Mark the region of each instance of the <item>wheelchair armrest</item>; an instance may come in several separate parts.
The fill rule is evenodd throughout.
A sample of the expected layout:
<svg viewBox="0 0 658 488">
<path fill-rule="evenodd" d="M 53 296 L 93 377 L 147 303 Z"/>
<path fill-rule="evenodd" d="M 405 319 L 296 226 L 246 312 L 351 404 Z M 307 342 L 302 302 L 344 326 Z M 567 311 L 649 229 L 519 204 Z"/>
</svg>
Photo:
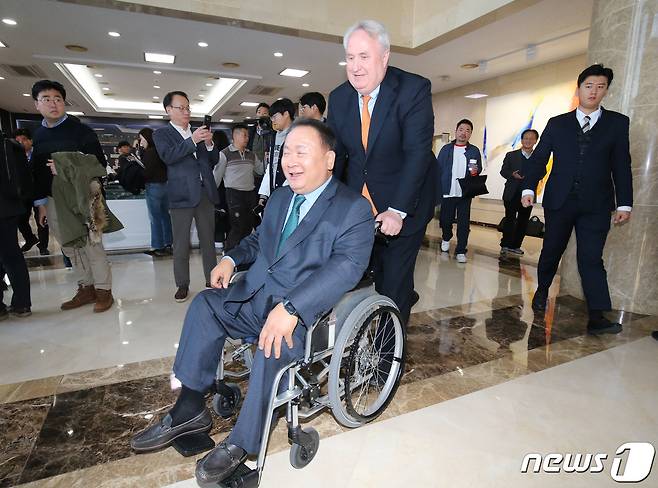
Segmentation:
<svg viewBox="0 0 658 488">
<path fill-rule="evenodd" d="M 237 282 L 242 280 L 246 277 L 247 271 L 237 271 L 232 275 L 230 280 L 229 283 L 231 285 L 237 283 Z"/>
</svg>

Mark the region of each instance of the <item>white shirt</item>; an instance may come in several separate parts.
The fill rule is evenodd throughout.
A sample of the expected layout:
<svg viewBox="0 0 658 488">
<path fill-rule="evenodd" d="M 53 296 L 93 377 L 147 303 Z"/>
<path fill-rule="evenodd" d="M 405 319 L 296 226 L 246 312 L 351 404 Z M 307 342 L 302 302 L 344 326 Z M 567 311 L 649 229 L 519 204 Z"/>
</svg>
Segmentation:
<svg viewBox="0 0 658 488">
<path fill-rule="evenodd" d="M 442 196 L 447 197 L 462 197 L 462 192 L 461 186 L 457 179 L 465 177 L 467 164 L 465 153 L 466 145 L 462 146 L 454 145 L 453 153 L 452 176 L 451 185 L 449 193 Z"/>
<path fill-rule="evenodd" d="M 599 119 L 602 113 L 601 106 L 598 109 L 589 114 L 590 121 L 589 119 L 590 131 Z M 579 107 L 576 110 L 576 117 L 579 124 L 581 128 L 585 123 L 585 117 L 588 115 L 581 111 Z M 621 211 L 632 212 L 632 207 L 630 206 L 619 206 L 616 210 Z M 525 190 L 522 192 L 522 196 L 530 195 L 534 197 L 535 193 L 531 190 Z"/>
<path fill-rule="evenodd" d="M 380 91 L 381 85 L 380 83 L 369 95 L 370 97 L 367 108 L 370 115 L 372 117 L 376 101 Z M 359 110 L 359 114 L 360 118 L 362 117 L 363 103 L 363 95 L 359 94 L 357 98 L 358 98 Z M 403 220 L 407 215 L 407 213 L 401 211 L 388 206 L 388 210 L 398 213 Z"/>
</svg>

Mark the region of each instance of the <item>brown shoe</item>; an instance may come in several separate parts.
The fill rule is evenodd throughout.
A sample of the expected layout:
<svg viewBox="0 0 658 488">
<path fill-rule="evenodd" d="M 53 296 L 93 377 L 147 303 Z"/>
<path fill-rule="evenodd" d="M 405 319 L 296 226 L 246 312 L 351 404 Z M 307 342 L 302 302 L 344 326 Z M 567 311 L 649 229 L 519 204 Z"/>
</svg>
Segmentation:
<svg viewBox="0 0 658 488">
<path fill-rule="evenodd" d="M 97 298 L 96 302 L 94 306 L 94 312 L 97 313 L 103 312 L 109 309 L 112 305 L 114 301 L 111 290 L 100 289 L 96 289 L 96 294 Z"/>
<path fill-rule="evenodd" d="M 68 301 L 63 303 L 60 308 L 63 310 L 69 310 L 77 308 L 90 303 L 95 303 L 97 299 L 97 292 L 94 285 L 85 286 L 79 285 L 76 295 L 72 299 Z"/>
</svg>

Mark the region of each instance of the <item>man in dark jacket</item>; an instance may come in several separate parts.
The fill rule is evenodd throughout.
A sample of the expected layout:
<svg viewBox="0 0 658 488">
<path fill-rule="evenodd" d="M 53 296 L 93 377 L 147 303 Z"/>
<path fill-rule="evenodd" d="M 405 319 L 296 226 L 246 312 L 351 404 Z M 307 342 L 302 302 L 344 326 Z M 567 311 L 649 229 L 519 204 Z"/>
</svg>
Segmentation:
<svg viewBox="0 0 658 488">
<path fill-rule="evenodd" d="M 467 244 L 470 231 L 470 212 L 472 197 L 463 197 L 459 179 L 472 177 L 481 173 L 482 169 L 481 157 L 479 148 L 469 142 L 473 128 L 472 122 L 467 119 L 461 119 L 456 126 L 455 140 L 443 146 L 437 157 L 437 161 L 439 169 L 438 198 L 441 204 L 440 217 L 440 223 L 442 231 L 441 252 L 448 252 L 453 233 L 452 227 L 456 214 L 457 224 L 457 246 L 455 253 L 457 261 L 461 263 L 466 263 Z"/>
<path fill-rule="evenodd" d="M 427 225 L 433 216 L 435 195 L 435 167 L 432 151 L 432 140 L 434 125 L 430 80 L 388 65 L 390 50 L 390 40 L 385 28 L 378 21 L 360 21 L 348 29 L 343 39 L 345 51 L 347 81 L 332 91 L 329 98 L 328 125 L 336 132 L 337 142 L 335 176 L 344 178 L 349 187 L 361 193 L 370 202 L 377 221 L 381 222 L 381 232 L 391 237 L 387 244 L 377 242 L 373 252 L 375 286 L 378 292 L 393 299 L 398 306 L 405 324 L 419 295 L 414 291 L 414 268 Z"/>
<path fill-rule="evenodd" d="M 7 164 L 13 164 L 13 171 L 4 168 L 0 176 L 3 180 L 0 186 L 0 268 L 5 269 L 0 275 L 0 279 L 4 279 L 4 272 L 8 274 L 13 290 L 11 305 L 8 309 L 1 298 L 5 291 L 0 291 L 0 320 L 5 320 L 11 315 L 19 317 L 25 317 L 31 315 L 30 284 L 28 271 L 24 257 L 18 244 L 17 231 L 18 223 L 25 213 L 25 188 L 21 188 L 23 181 L 32 181 L 27 165 L 27 161 L 23 150 L 19 144 L 5 139 L 0 150 L 10 153 L 0 155 Z M 15 177 L 9 180 L 9 174 Z"/>
<path fill-rule="evenodd" d="M 549 157 L 553 153 L 553 164 L 542 201 L 546 223 L 543 245 L 538 265 L 538 287 L 531 304 L 535 311 L 542 312 L 546 309 L 549 288 L 557 271 L 560 259 L 575 228 L 576 234 L 578 268 L 589 312 L 587 330 L 589 334 L 619 333 L 622 329 L 621 324 L 610 322 L 602 313 L 612 308 L 602 254 L 611 223 L 622 224 L 630 219 L 633 202 L 631 162 L 629 150 L 629 118 L 623 114 L 603 109 L 600 105 L 613 78 L 612 70 L 596 63 L 582 71 L 577 80 L 579 104 L 576 110 L 550 118 L 535 151 L 527 163 L 526 177 L 523 181 L 522 203 L 526 208 L 532 204 L 537 183 L 544 177 Z"/>
<path fill-rule="evenodd" d="M 47 220 L 52 231 L 58 237 L 57 214 L 52 196 L 52 179 L 57 176 L 57 169 L 51 155 L 58 152 L 73 151 L 95 156 L 104 172 L 107 162 L 96 134 L 92 129 L 75 117 L 66 114 L 65 109 L 66 91 L 59 82 L 48 80 L 42 80 L 35 83 L 31 89 L 36 108 L 43 117 L 42 125 L 35 131 L 32 161 L 35 183 L 35 205 L 39 206 L 39 221 L 43 224 L 46 220 L 46 210 L 48 213 Z M 62 242 L 62 252 L 73 260 L 73 270 L 77 275 L 78 291 L 74 297 L 61 305 L 61 310 L 69 310 L 93 303 L 95 312 L 102 312 L 108 310 L 114 302 L 111 290 L 112 275 L 108 259 L 102 242 L 96 242 L 89 239 L 83 246 L 68 247 Z"/>
<path fill-rule="evenodd" d="M 535 129 L 525 129 L 521 136 L 521 148 L 507 153 L 504 159 L 500 174 L 507 179 L 503 194 L 503 200 L 505 208 L 505 217 L 503 229 L 503 236 L 501 242 L 501 254 L 510 253 L 518 255 L 524 255 L 521 245 L 523 241 L 533 206 L 523 207 L 521 203 L 522 180 L 524 179 L 523 165 L 532 154 L 534 146 L 537 142 L 539 135 Z"/>
</svg>

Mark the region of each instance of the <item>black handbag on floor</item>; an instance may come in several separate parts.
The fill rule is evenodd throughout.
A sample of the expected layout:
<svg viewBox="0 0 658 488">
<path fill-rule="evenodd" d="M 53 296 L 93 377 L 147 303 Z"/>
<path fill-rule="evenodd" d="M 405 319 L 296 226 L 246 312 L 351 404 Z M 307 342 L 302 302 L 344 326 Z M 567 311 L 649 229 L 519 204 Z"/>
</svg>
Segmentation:
<svg viewBox="0 0 658 488">
<path fill-rule="evenodd" d="M 488 194 L 489 192 L 486 186 L 487 175 L 478 175 L 474 176 L 468 176 L 464 178 L 458 178 L 457 180 L 461 186 L 463 198 L 472 198 L 476 196 L 484 194 Z"/>
<path fill-rule="evenodd" d="M 528 223 L 526 232 L 526 236 L 530 236 L 539 238 L 543 238 L 544 234 L 545 226 L 543 222 L 536 216 L 532 216 Z"/>
</svg>

